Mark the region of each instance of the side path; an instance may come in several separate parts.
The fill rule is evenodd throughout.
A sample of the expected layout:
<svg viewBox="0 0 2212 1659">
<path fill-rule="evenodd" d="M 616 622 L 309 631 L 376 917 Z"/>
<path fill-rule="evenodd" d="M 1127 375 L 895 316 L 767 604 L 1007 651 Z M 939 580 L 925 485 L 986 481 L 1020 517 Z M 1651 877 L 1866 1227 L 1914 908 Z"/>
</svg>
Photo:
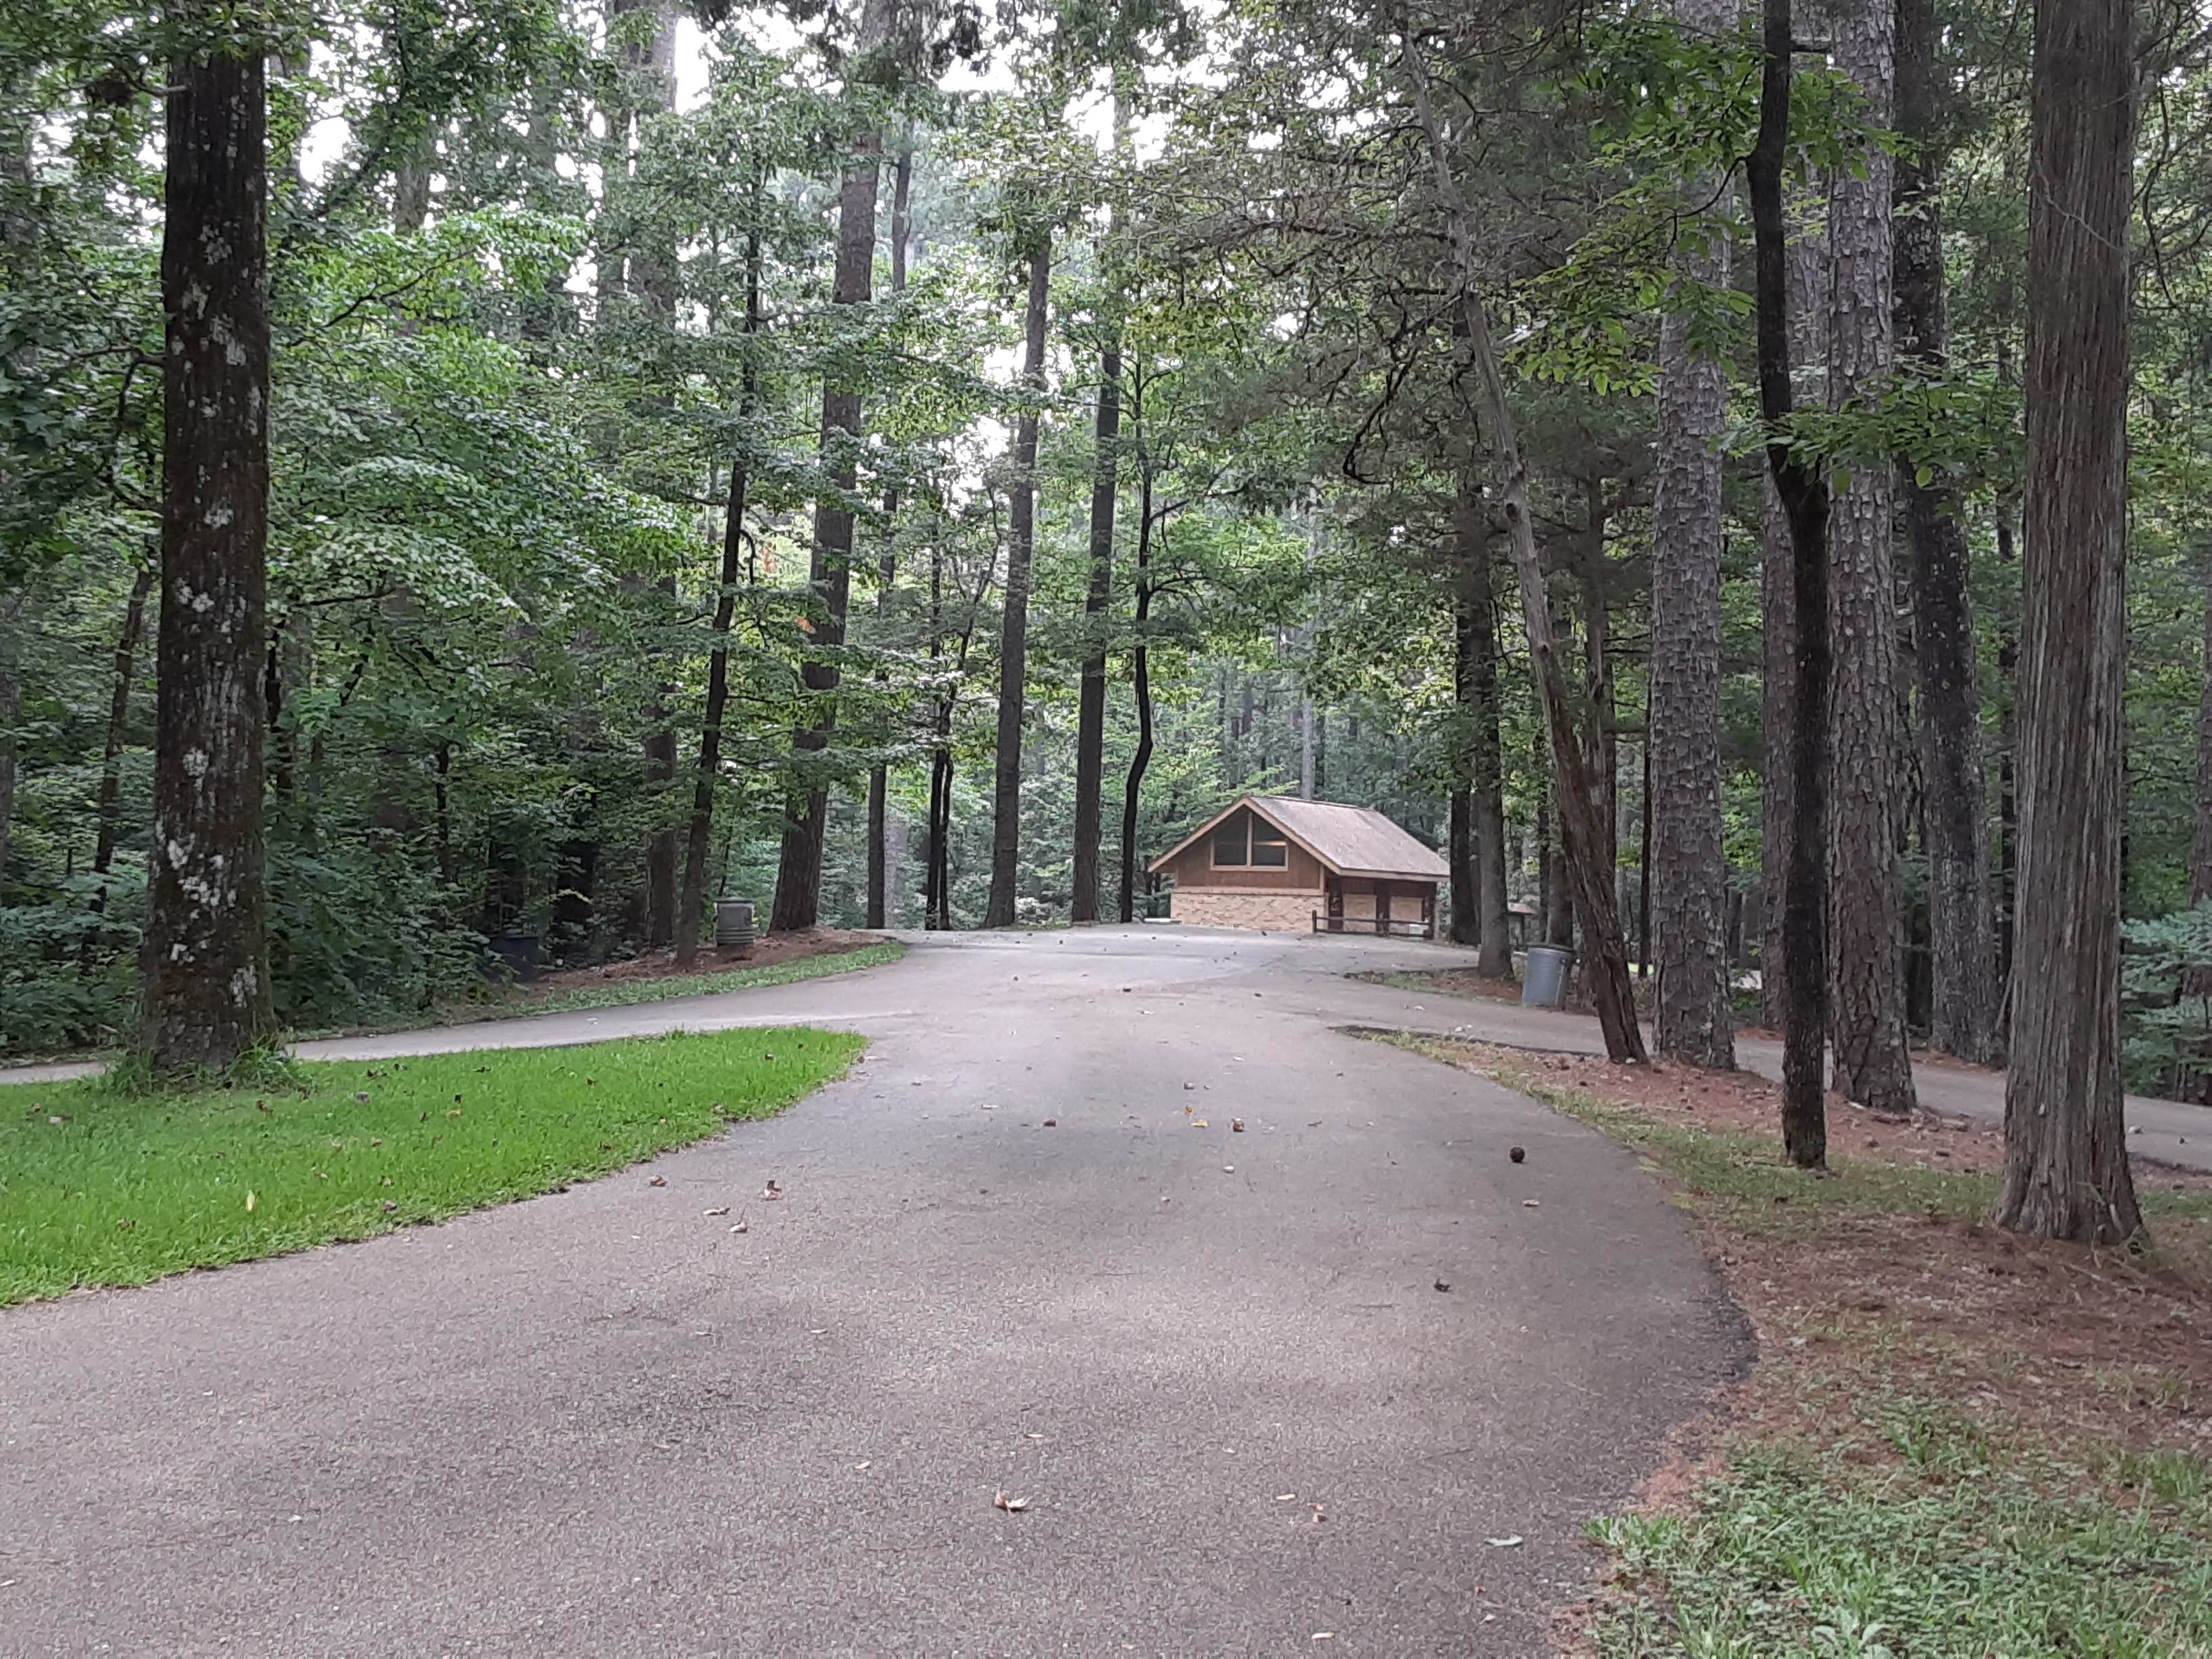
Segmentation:
<svg viewBox="0 0 2212 1659">
<path fill-rule="evenodd" d="M 1553 1052 L 1602 1054 L 1604 1047 L 1595 1018 L 1443 994 L 1414 993 L 1353 981 L 1342 981 L 1340 988 L 1312 988 L 1314 1012 L 1334 1008 L 1340 1021 L 1370 1022 Z M 2125 1098 L 2131 1152 L 2139 1158 L 2177 1167 L 2212 1172 L 2212 1108 L 2130 1094 Z M 2003 1116 L 2003 1073 L 1938 1060 L 1916 1063 L 1915 1078 L 1922 1104 L 1933 1111 L 2001 1123 Z M 1348 963 L 1345 972 L 1380 965 L 1415 971 L 1465 965 L 1463 954 L 1442 948 L 1397 945 L 1390 963 Z M 1736 1049 L 1740 1066 L 1778 1082 L 1782 1079 L 1782 1047 L 1774 1042 L 1739 1038 Z"/>
</svg>

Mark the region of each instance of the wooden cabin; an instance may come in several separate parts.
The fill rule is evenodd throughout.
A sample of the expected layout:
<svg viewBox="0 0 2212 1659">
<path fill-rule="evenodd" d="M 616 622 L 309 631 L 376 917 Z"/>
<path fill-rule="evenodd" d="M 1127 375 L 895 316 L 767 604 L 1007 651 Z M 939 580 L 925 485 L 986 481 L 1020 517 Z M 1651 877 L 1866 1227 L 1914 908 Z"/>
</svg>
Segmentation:
<svg viewBox="0 0 2212 1659">
<path fill-rule="evenodd" d="M 1437 884 L 1449 878 L 1444 860 L 1381 812 L 1360 807 L 1297 799 L 1246 795 L 1148 866 L 1174 880 L 1170 917 L 1185 925 L 1273 931 L 1359 932 L 1433 938 L 1437 917 Z"/>
</svg>

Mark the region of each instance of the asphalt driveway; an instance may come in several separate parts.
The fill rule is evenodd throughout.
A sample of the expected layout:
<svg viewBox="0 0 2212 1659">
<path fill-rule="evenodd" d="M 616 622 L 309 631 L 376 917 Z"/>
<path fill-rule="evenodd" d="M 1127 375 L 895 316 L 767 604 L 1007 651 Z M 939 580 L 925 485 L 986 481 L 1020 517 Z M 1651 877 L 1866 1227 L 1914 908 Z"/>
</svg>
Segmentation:
<svg viewBox="0 0 2212 1659">
<path fill-rule="evenodd" d="M 358 1244 L 0 1312 L 0 1653 L 190 1655 L 1532 1654 L 1595 1565 L 1579 1533 L 1655 1467 L 1668 1433 L 1747 1358 L 1747 1339 L 1664 1195 L 1624 1151 L 1513 1093 L 1331 1027 L 1407 1000 L 1341 980 L 1346 969 L 1421 956 L 1419 947 L 1140 928 L 927 941 L 893 968 L 732 996 L 325 1046 L 355 1056 L 797 1019 L 866 1031 L 875 1045 L 851 1078 L 786 1113 L 654 1164 L 573 1191 Z"/>
</svg>

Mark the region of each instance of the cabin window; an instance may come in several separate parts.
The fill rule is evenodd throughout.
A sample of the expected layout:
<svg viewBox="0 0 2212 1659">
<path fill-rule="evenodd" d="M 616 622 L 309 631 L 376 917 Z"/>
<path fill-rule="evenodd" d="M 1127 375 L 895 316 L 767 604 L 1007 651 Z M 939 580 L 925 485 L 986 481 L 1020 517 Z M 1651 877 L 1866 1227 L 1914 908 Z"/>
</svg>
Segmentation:
<svg viewBox="0 0 2212 1659">
<path fill-rule="evenodd" d="M 1279 830 L 1249 814 L 1241 814 L 1237 819 L 1220 827 L 1213 833 L 1212 861 L 1214 867 L 1286 867 L 1288 863 L 1288 840 Z"/>
</svg>

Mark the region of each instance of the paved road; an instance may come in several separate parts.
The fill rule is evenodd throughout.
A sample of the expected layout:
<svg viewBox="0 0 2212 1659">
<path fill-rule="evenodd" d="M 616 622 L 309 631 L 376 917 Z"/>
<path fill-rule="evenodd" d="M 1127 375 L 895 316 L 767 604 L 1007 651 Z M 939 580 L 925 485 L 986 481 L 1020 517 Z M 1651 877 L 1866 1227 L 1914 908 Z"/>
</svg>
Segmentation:
<svg viewBox="0 0 2212 1659">
<path fill-rule="evenodd" d="M 655 1164 L 556 1195 L 343 1248 L 0 1312 L 0 1653 L 230 1655 L 1528 1655 L 1593 1569 L 1578 1530 L 1632 1490 L 1673 1426 L 1747 1358 L 1747 1340 L 1671 1208 L 1621 1149 L 1484 1081 L 1329 1029 L 1395 994 L 1344 983 L 1345 969 L 1423 957 L 1421 946 L 1104 929 L 930 942 L 878 972 L 684 1004 L 344 1045 L 355 1054 L 804 1018 L 876 1039 L 854 1077 L 786 1113 Z"/>
</svg>

